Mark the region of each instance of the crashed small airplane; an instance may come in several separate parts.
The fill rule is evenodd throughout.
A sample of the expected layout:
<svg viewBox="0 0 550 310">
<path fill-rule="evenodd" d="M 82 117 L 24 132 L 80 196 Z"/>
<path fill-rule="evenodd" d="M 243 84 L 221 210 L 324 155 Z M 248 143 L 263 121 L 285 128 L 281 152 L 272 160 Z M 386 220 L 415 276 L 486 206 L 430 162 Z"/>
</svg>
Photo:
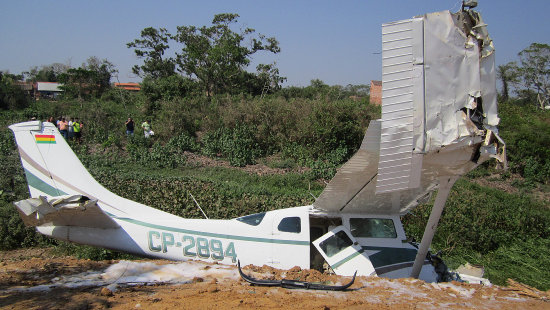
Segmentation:
<svg viewBox="0 0 550 310">
<path fill-rule="evenodd" d="M 84 167 L 53 124 L 34 121 L 15 124 L 8 127 L 14 132 L 31 197 L 15 203 L 25 224 L 35 226 L 38 232 L 58 239 L 131 253 L 136 255 L 174 260 L 194 259 L 231 264 L 238 263 L 271 266 L 282 269 L 294 267 L 323 269 L 323 265 L 340 275 L 375 275 L 393 278 L 414 277 L 429 281 L 443 280 L 443 272 L 432 265 L 432 256 L 428 250 L 449 191 L 456 179 L 492 157 L 505 164 L 505 146 L 498 133 L 494 48 L 480 14 L 472 10 L 463 9 L 456 13 L 444 11 L 382 25 L 382 119 L 371 121 L 359 150 L 337 173 L 312 205 L 271 211 L 228 220 L 185 219 L 118 196 L 99 184 Z M 407 241 L 400 217 L 427 199 L 436 188 L 439 192 L 420 245 Z"/>
</svg>

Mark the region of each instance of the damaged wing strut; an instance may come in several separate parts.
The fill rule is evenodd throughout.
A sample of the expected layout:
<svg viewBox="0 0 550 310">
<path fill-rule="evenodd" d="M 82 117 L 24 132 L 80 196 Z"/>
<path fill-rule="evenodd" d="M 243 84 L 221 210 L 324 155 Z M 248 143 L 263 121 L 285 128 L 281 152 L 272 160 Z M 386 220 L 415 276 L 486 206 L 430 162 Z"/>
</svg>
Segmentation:
<svg viewBox="0 0 550 310">
<path fill-rule="evenodd" d="M 333 286 L 314 283 L 302 281 L 281 279 L 283 280 L 268 280 L 256 279 L 244 274 L 242 270 L 240 265 L 240 261 L 238 261 L 238 268 L 240 276 L 246 281 L 254 285 L 262 286 L 283 287 L 283 288 L 298 289 L 324 290 L 341 291 L 346 290 L 355 282 L 356 272 L 353 276 L 352 280 L 348 283 L 344 285 L 338 286 L 337 285 Z"/>
<path fill-rule="evenodd" d="M 429 251 L 429 247 L 431 243 L 440 218 L 443 210 L 451 189 L 458 177 L 454 176 L 452 177 L 441 177 L 439 189 L 427 224 L 423 236 L 412 268 L 411 277 L 414 278 L 418 278 L 423 264 Z"/>
</svg>

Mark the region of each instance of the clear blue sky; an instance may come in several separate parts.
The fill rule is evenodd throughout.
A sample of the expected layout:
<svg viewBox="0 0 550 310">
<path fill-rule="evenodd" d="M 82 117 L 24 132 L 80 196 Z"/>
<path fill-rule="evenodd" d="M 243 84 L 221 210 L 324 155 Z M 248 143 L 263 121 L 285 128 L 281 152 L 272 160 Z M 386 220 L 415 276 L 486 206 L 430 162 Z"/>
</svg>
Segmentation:
<svg viewBox="0 0 550 310">
<path fill-rule="evenodd" d="M 164 27 L 173 33 L 179 25 L 210 25 L 213 16 L 218 13 L 236 13 L 240 15 L 239 24 L 254 28 L 259 33 L 275 37 L 280 42 L 281 54 L 272 54 L 254 55 L 254 64 L 276 62 L 282 76 L 286 76 L 288 80 L 285 85 L 308 86 L 311 79 L 320 79 L 329 85 L 366 84 L 381 78 L 381 24 L 431 12 L 446 10 L 458 11 L 461 1 L 454 0 L 433 0 L 331 1 L 319 0 L 315 1 L 285 0 L 271 1 L 251 0 L 183 1 L 154 1 L 96 0 L 92 1 L 64 0 L 52 1 L 0 0 L 0 70 L 20 73 L 33 67 L 59 62 L 78 67 L 90 56 L 104 57 L 117 66 L 120 82 L 138 80 L 131 73 L 131 66 L 142 63 L 125 44 L 137 38 L 144 27 Z M 517 59 L 517 53 L 533 42 L 550 44 L 550 0 L 513 1 L 509 0 L 478 0 L 479 4 L 477 10 L 481 12 L 495 43 L 497 66 Z"/>
</svg>

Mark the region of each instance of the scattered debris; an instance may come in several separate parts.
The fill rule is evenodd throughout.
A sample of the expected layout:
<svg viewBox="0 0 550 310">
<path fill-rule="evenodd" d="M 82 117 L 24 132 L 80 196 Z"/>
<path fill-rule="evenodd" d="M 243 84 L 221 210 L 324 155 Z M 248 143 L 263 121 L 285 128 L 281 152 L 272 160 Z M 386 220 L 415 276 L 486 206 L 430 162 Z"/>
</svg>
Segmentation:
<svg viewBox="0 0 550 310">
<path fill-rule="evenodd" d="M 325 284 L 294 280 L 283 279 L 281 280 L 268 280 L 256 279 L 243 273 L 240 265 L 240 261 L 238 261 L 238 268 L 241 278 L 250 283 L 254 285 L 273 287 L 278 287 L 294 289 L 326 290 L 335 291 L 343 291 L 349 288 L 354 283 L 356 276 L 356 272 L 352 277 L 351 281 L 344 285 L 329 285 Z"/>
<path fill-rule="evenodd" d="M 508 287 L 503 289 L 508 291 L 512 291 L 516 292 L 521 295 L 526 296 L 533 298 L 542 300 L 550 303 L 550 291 L 543 292 L 533 287 L 518 282 L 512 279 L 507 279 Z"/>
</svg>

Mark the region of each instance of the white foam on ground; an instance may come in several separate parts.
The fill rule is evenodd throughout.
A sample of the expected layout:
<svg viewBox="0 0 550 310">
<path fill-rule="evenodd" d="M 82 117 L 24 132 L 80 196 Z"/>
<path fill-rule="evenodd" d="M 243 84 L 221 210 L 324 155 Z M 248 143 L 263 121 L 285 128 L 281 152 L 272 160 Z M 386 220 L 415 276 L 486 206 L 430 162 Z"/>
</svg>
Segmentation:
<svg viewBox="0 0 550 310">
<path fill-rule="evenodd" d="M 122 261 L 117 264 L 113 265 L 106 269 L 102 276 L 107 282 L 111 281 L 117 283 L 134 283 L 138 282 L 145 283 L 163 283 L 167 282 L 174 283 L 186 283 L 197 277 L 208 277 L 215 278 L 220 281 L 223 280 L 238 280 L 240 277 L 237 270 L 231 266 L 221 265 L 208 265 L 195 261 L 187 261 L 175 264 L 157 265 L 152 262 L 142 262 Z"/>
<path fill-rule="evenodd" d="M 467 298 L 471 298 L 476 291 L 475 288 L 468 289 L 454 285 L 454 284 L 449 282 L 445 282 L 443 283 L 435 283 L 435 285 L 439 288 L 448 288 L 457 293 L 463 297 Z"/>
<path fill-rule="evenodd" d="M 206 264 L 196 261 L 188 261 L 171 264 L 158 265 L 153 262 L 143 262 L 121 261 L 116 264 L 110 266 L 104 271 L 90 271 L 72 275 L 56 277 L 52 279 L 50 284 L 41 285 L 30 287 L 14 287 L 1 292 L 41 292 L 56 288 L 100 287 L 101 286 L 106 286 L 114 292 L 117 286 L 121 284 L 127 285 L 140 284 L 167 283 L 177 284 L 190 283 L 195 277 L 216 279 L 218 281 L 230 280 L 234 281 L 238 280 L 240 276 L 236 268 L 231 266 Z"/>
<path fill-rule="evenodd" d="M 363 281 L 363 285 L 368 286 L 376 286 L 385 288 L 392 291 L 394 295 L 399 296 L 399 298 L 406 298 L 411 299 L 420 298 L 424 298 L 428 296 L 427 294 L 416 289 L 410 285 L 405 285 L 399 282 L 384 278 L 379 278 L 374 281 L 366 281 L 368 282 Z M 415 280 L 411 280 L 410 283 L 417 281 Z"/>
</svg>

